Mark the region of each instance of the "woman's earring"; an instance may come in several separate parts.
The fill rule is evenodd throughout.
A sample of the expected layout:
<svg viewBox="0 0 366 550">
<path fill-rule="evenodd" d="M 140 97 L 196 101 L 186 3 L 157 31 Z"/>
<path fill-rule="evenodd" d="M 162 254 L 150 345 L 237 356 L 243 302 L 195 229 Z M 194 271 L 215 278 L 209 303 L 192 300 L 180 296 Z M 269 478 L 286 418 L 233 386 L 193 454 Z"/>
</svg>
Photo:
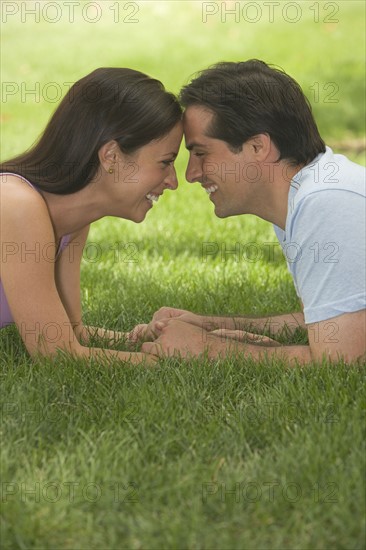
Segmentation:
<svg viewBox="0 0 366 550">
<path fill-rule="evenodd" d="M 114 170 L 112 166 L 111 165 L 108 171 L 109 174 L 113 174 L 114 172 Z"/>
</svg>

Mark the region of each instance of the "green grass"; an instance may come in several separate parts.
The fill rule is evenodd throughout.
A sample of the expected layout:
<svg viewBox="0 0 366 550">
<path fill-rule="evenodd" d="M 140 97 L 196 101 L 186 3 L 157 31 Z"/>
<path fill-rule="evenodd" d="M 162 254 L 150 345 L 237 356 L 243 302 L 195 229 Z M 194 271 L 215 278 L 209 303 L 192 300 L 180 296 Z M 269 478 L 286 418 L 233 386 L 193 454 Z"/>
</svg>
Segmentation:
<svg viewBox="0 0 366 550">
<path fill-rule="evenodd" d="M 31 361 L 14 327 L 0 331 L 1 377 L 1 548 L 85 549 L 89 548 L 290 549 L 360 549 L 365 547 L 365 372 L 362 367 L 318 365 L 289 369 L 279 361 L 227 360 L 221 363 L 165 361 L 150 369 L 73 361 L 61 355 L 57 361 Z M 99 66 L 131 66 L 158 77 L 176 92 L 192 73 L 220 59 L 237 60 L 255 56 L 280 65 L 302 84 L 311 101 L 322 133 L 327 141 L 364 136 L 363 2 L 339 2 L 338 23 L 324 23 L 325 4 L 320 2 L 320 22 L 315 24 L 308 3 L 300 2 L 304 17 L 294 25 L 276 17 L 272 24 L 264 19 L 255 24 L 213 18 L 202 24 L 200 2 L 140 2 L 139 24 L 111 24 L 113 14 L 104 1 L 102 20 L 94 25 L 83 22 L 77 9 L 75 23 L 22 22 L 14 17 L 3 28 L 2 81 L 28 84 L 57 82 L 61 87 Z M 180 187 L 157 204 L 142 225 L 110 218 L 94 223 L 82 267 L 82 294 L 87 323 L 123 330 L 150 319 L 153 312 L 164 304 L 207 313 L 237 313 L 260 315 L 298 310 L 299 304 L 271 225 L 250 216 L 217 220 L 211 204 L 200 189 L 183 182 L 187 155 L 183 150 L 177 162 Z M 38 104 L 28 95 L 23 103 L 20 92 L 2 102 L 2 158 L 27 148 L 40 132 L 55 106 L 41 97 Z M 325 103 L 324 86 L 331 81 L 338 85 L 337 103 Z M 248 257 L 246 243 L 256 242 L 258 258 Z M 204 257 L 205 243 L 216 243 L 215 254 Z M 319 82 L 319 101 L 314 101 L 313 83 Z M 286 343 L 307 341 L 301 332 Z"/>
<path fill-rule="evenodd" d="M 365 451 L 365 417 L 364 372 L 339 365 L 337 369 L 327 367 L 289 370 L 282 365 L 255 365 L 248 361 L 243 364 L 228 360 L 223 364 L 165 362 L 153 369 L 89 366 L 60 360 L 57 366 L 46 361 L 35 366 L 22 360 L 2 371 L 3 400 L 2 491 L 2 547 L 7 548 L 285 548 L 363 548 L 364 487 L 363 470 Z"/>
</svg>

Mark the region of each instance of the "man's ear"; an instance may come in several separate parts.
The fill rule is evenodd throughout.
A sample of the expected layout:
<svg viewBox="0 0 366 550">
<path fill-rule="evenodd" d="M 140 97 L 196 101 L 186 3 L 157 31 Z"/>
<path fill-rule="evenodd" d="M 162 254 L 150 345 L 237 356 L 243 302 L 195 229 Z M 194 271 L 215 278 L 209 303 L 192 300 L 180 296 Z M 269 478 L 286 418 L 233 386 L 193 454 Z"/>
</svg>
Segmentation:
<svg viewBox="0 0 366 550">
<path fill-rule="evenodd" d="M 98 151 L 98 155 L 101 166 L 108 172 L 110 168 L 114 166 L 118 159 L 118 154 L 120 151 L 118 144 L 115 140 L 111 140 L 103 145 Z"/>
<path fill-rule="evenodd" d="M 246 143 L 255 162 L 263 162 L 268 159 L 273 151 L 273 145 L 272 141 L 270 137 L 267 133 L 262 133 L 264 134 L 259 134 L 249 139 Z"/>
</svg>

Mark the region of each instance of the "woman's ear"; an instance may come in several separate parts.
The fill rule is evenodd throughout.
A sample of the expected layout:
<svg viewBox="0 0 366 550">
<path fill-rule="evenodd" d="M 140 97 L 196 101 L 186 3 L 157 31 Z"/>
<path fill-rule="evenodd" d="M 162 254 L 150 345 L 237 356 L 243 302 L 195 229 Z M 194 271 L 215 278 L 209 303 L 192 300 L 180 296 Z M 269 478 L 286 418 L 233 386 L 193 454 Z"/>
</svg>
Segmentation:
<svg viewBox="0 0 366 550">
<path fill-rule="evenodd" d="M 118 144 L 115 140 L 111 140 L 103 145 L 99 150 L 98 153 L 100 164 L 107 172 L 112 173 L 113 170 L 118 158 L 119 148 Z"/>
</svg>

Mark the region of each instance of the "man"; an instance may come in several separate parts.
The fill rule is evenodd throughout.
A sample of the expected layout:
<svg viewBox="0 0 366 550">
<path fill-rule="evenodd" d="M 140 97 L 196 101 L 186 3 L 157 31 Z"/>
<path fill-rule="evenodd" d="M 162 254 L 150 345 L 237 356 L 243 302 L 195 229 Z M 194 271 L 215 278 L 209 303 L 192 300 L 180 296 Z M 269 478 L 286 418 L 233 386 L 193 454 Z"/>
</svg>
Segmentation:
<svg viewBox="0 0 366 550">
<path fill-rule="evenodd" d="M 154 342 L 144 342 L 142 350 L 159 356 L 176 355 L 187 357 L 205 354 L 213 358 L 235 353 L 261 360 L 265 356 L 279 355 L 291 363 L 343 359 L 347 362 L 365 359 L 366 300 L 365 295 L 365 169 L 326 147 L 320 136 L 308 102 L 298 84 L 285 73 L 256 59 L 240 63 L 220 63 L 204 71 L 181 91 L 181 102 L 185 109 L 184 122 L 186 146 L 190 153 L 186 176 L 189 182 L 199 182 L 207 191 L 215 207 L 215 214 L 221 218 L 245 214 L 254 214 L 272 223 L 286 257 L 295 286 L 303 305 L 303 312 L 269 318 L 208 317 L 164 307 L 156 313 L 144 335 L 158 337 Z M 274 337 L 287 327 L 288 332 L 302 326 L 307 329 L 309 345 L 281 345 L 272 338 L 257 335 L 264 332 Z"/>
</svg>

